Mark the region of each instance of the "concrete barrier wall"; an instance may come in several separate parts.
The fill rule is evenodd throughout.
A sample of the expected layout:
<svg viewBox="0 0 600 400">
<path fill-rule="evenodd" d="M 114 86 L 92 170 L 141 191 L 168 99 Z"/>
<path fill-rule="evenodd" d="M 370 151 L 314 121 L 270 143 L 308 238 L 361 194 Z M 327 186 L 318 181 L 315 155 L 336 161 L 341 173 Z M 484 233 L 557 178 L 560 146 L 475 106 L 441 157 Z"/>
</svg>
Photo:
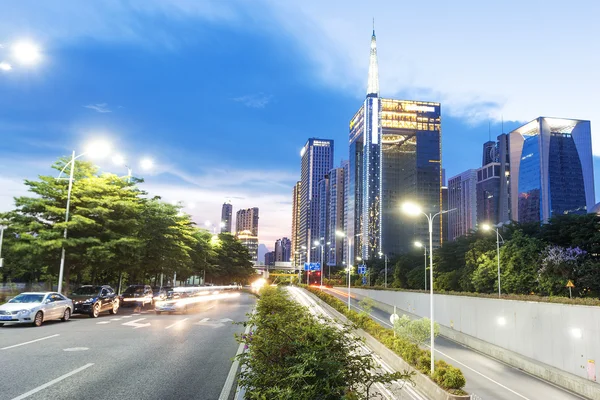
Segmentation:
<svg viewBox="0 0 600 400">
<path fill-rule="evenodd" d="M 451 338 L 453 332 L 461 333 L 533 360 L 572 374 L 588 381 L 592 380 L 592 371 L 596 365 L 600 373 L 600 307 L 482 298 L 436 294 L 434 298 L 434 320 L 451 331 L 443 335 Z M 361 296 L 367 296 L 377 301 L 422 317 L 429 317 L 429 294 L 423 293 L 388 291 L 364 289 L 353 289 L 354 293 Z M 457 341 L 467 344 L 469 337 L 458 337 Z"/>
</svg>

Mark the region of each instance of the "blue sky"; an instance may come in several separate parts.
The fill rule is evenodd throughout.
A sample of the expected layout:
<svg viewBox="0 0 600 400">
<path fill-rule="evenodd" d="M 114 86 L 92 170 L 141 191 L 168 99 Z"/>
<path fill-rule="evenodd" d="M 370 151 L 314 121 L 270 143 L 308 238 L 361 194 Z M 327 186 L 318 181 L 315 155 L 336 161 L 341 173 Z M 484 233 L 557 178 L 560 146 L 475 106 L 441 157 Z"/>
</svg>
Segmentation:
<svg viewBox="0 0 600 400">
<path fill-rule="evenodd" d="M 477 1 L 431 2 L 422 5 L 383 1 L 373 4 L 355 1 L 226 1 L 170 0 L 84 2 L 72 0 L 39 3 L 27 0 L 1 2 L 0 60 L 10 60 L 10 44 L 23 38 L 37 42 L 44 51 L 40 64 L 0 72 L 0 210 L 10 209 L 12 196 L 23 194 L 22 179 L 48 173 L 50 162 L 74 149 L 81 153 L 89 140 L 102 136 L 135 167 L 138 160 L 149 155 L 157 163 L 153 171 L 143 173 L 145 189 L 170 201 L 182 201 L 197 222 L 218 221 L 221 203 L 230 198 L 236 209 L 257 206 L 261 209 L 260 238 L 271 249 L 276 238 L 290 235 L 292 186 L 299 177 L 299 151 L 308 137 L 334 138 L 337 162 L 347 156 L 348 122 L 361 103 L 365 91 L 372 15 L 376 20 L 382 96 L 442 102 L 443 162 L 448 177 L 481 164 L 481 145 L 488 137 L 488 121 L 494 137 L 501 132 L 500 121 L 504 117 L 505 132 L 541 115 L 592 120 L 592 132 L 600 114 L 595 99 L 600 83 L 596 66 L 600 64 L 600 54 L 595 40 L 600 34 L 595 18 L 600 8 L 594 1 L 571 4 L 508 1 L 499 6 L 482 5 Z M 98 162 L 106 171 L 126 174 L 106 160 Z M 595 153 L 600 155 L 600 139 L 593 132 Z"/>
</svg>

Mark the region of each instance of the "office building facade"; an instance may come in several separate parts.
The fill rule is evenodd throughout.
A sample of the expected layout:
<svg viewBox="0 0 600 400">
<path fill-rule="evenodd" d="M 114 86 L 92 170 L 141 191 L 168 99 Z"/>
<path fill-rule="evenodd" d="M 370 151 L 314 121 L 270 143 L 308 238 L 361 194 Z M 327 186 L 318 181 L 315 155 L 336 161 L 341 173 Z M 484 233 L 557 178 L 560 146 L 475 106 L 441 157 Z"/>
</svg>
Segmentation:
<svg viewBox="0 0 600 400">
<path fill-rule="evenodd" d="M 302 262 L 307 262 L 316 261 L 318 257 L 317 249 L 312 249 L 314 241 L 319 240 L 319 199 L 318 195 L 319 183 L 325 176 L 333 166 L 334 146 L 333 140 L 327 139 L 310 138 L 302 149 L 301 154 L 300 208 L 297 240 L 300 254 L 306 254 Z"/>
<path fill-rule="evenodd" d="M 448 240 L 452 241 L 461 236 L 468 235 L 471 231 L 476 229 L 477 223 L 477 177 L 478 171 L 475 169 L 470 169 L 460 174 L 449 178 L 448 183 L 448 209 L 456 209 L 455 211 L 448 213 Z"/>
<path fill-rule="evenodd" d="M 327 254 L 326 245 L 329 234 L 330 203 L 330 177 L 328 172 L 318 185 L 318 202 L 319 224 L 318 236 L 317 255 L 315 260 L 324 265 L 326 264 L 326 258 Z M 315 242 L 311 245 L 315 246 Z"/>
<path fill-rule="evenodd" d="M 299 180 L 293 188 L 292 207 L 292 229 L 291 252 L 290 261 L 292 261 L 293 265 L 296 266 L 300 265 L 300 251 L 301 249 L 299 241 L 300 216 L 301 204 L 301 183 Z"/>
<path fill-rule="evenodd" d="M 274 262 L 289 262 L 291 258 L 291 240 L 286 237 L 282 237 L 284 238 L 279 239 L 275 242 L 274 251 Z"/>
<path fill-rule="evenodd" d="M 540 117 L 509 133 L 510 167 L 511 217 L 518 222 L 546 222 L 553 216 L 573 213 L 582 215 L 595 206 L 594 179 L 590 121 L 581 120 Z"/>
<path fill-rule="evenodd" d="M 252 208 L 245 209 L 239 210 L 236 214 L 236 232 L 249 231 L 251 232 L 253 236 L 258 236 L 259 214 L 259 210 L 256 206 Z"/>
<path fill-rule="evenodd" d="M 383 208 L 383 253 L 390 255 L 404 253 L 412 250 L 413 242 L 417 240 L 427 243 L 429 239 L 428 224 L 426 218 L 406 216 L 400 209 L 402 202 L 412 201 L 420 205 L 424 212 L 434 214 L 441 211 L 442 201 L 441 134 L 441 104 L 432 102 L 386 99 L 381 99 L 382 151 L 383 175 L 382 186 Z M 433 246 L 439 247 L 442 241 L 441 232 L 447 216 L 443 214 L 436 218 L 433 228 Z"/>
<path fill-rule="evenodd" d="M 232 212 L 233 208 L 231 202 L 227 202 L 222 205 L 221 223 L 221 233 L 231 233 L 232 227 Z"/>
<path fill-rule="evenodd" d="M 345 232 L 345 182 L 344 167 L 332 169 L 329 173 L 328 210 L 327 220 L 326 251 L 326 255 L 325 259 L 327 265 L 337 265 L 341 266 L 345 260 L 344 253 L 344 247 L 345 239 L 336 235 L 338 231 Z"/>
<path fill-rule="evenodd" d="M 247 248 L 250 255 L 251 260 L 254 265 L 258 264 L 258 245 L 259 247 L 258 236 L 254 235 L 252 231 L 248 230 L 244 230 L 237 233 L 237 237 L 240 242 Z"/>
</svg>

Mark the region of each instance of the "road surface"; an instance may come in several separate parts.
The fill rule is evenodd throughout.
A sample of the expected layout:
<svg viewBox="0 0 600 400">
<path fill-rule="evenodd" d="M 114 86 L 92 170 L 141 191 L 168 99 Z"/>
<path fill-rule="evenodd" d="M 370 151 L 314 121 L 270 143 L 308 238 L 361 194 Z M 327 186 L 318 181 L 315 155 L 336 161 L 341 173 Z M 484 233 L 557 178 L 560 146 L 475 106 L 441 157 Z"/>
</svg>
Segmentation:
<svg viewBox="0 0 600 400">
<path fill-rule="evenodd" d="M 0 399 L 14 400 L 29 399 L 33 400 L 50 399 L 54 400 L 107 399 L 198 399 L 217 400 L 231 370 L 232 360 L 239 347 L 233 333 L 242 333 L 245 327 L 235 324 L 231 321 L 244 321 L 255 304 L 255 297 L 245 293 L 233 292 L 220 299 L 206 302 L 186 315 L 156 315 L 149 310 L 134 314 L 131 308 L 120 309 L 116 316 L 103 314 L 97 319 L 76 315 L 69 322 L 50 321 L 38 328 L 15 325 L 0 326 Z"/>
</svg>

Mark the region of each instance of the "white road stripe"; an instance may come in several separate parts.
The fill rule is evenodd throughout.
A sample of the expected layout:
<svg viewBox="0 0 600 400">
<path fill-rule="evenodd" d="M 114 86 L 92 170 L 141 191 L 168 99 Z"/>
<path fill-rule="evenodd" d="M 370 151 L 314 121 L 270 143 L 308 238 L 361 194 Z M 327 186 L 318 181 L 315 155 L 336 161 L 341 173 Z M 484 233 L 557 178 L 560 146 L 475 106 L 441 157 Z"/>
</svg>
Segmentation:
<svg viewBox="0 0 600 400">
<path fill-rule="evenodd" d="M 206 322 L 210 320 L 210 318 L 203 318 L 202 320 L 198 321 L 199 323 Z"/>
<path fill-rule="evenodd" d="M 126 315 L 128 316 L 124 316 L 121 318 L 131 318 L 131 315 Z"/>
<path fill-rule="evenodd" d="M 168 329 L 172 328 L 172 327 L 189 319 L 190 318 L 185 318 L 182 320 L 180 320 L 166 327 L 165 330 Z"/>
<path fill-rule="evenodd" d="M 37 339 L 22 343 L 14 345 L 1 348 L 0 349 L 1 350 L 5 350 L 21 346 L 32 343 L 44 340 L 55 337 L 59 336 L 59 334 L 55 334 L 53 335 Z"/>
<path fill-rule="evenodd" d="M 244 351 L 244 343 L 240 343 L 236 355 L 232 364 L 225 383 L 218 400 L 225 400 L 229 399 L 235 380 L 239 366 L 239 361 L 237 357 L 239 355 Z M 252 327 L 248 324 L 246 327 L 244 334 L 247 335 Z"/>
<path fill-rule="evenodd" d="M 94 363 L 90 363 L 57 378 L 32 390 L 12 399 L 13 400 L 21 400 L 26 398 L 38 392 L 59 382 L 67 378 L 88 368 L 94 365 Z"/>
<path fill-rule="evenodd" d="M 111 319 L 111 321 L 119 321 L 122 319 L 120 318 L 115 318 Z"/>
<path fill-rule="evenodd" d="M 108 324 L 111 322 L 109 321 L 101 321 L 99 322 L 95 323 L 97 324 Z"/>
</svg>

